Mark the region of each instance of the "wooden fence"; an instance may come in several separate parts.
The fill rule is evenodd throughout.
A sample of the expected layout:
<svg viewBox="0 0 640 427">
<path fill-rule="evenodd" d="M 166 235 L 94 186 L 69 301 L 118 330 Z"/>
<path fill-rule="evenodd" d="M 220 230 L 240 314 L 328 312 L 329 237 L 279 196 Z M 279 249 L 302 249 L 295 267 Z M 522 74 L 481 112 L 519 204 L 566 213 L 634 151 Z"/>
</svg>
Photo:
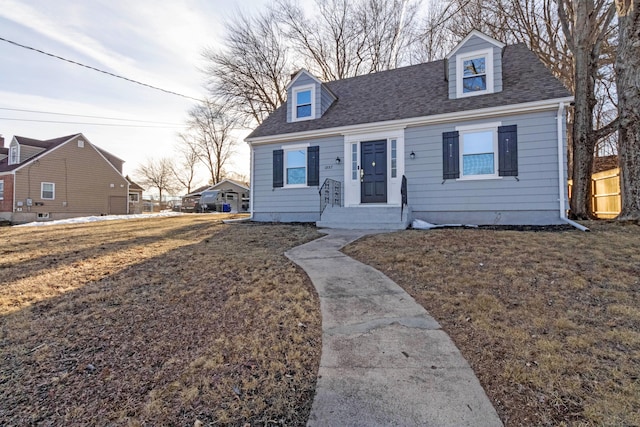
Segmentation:
<svg viewBox="0 0 640 427">
<path fill-rule="evenodd" d="M 596 173 L 592 175 L 592 202 L 591 206 L 596 217 L 602 219 L 609 219 L 614 218 L 620 213 L 621 205 L 620 180 L 620 168 L 616 168 Z M 572 187 L 572 181 L 569 179 L 569 197 L 571 197 Z"/>
</svg>

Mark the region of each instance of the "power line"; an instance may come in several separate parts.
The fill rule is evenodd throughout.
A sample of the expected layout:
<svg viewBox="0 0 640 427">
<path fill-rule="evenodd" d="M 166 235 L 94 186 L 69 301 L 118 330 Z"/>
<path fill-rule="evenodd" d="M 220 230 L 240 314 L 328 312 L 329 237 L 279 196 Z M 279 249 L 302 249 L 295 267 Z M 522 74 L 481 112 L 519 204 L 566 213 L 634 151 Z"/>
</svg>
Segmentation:
<svg viewBox="0 0 640 427">
<path fill-rule="evenodd" d="M 66 116 L 87 118 L 91 118 L 122 121 L 131 122 L 147 123 L 154 124 L 168 125 L 183 126 L 183 124 L 161 122 L 131 119 L 108 117 L 102 116 L 82 115 L 66 113 L 51 112 L 45 111 L 31 110 L 11 108 L 4 107 L 0 107 L 0 110 L 23 112 L 43 114 Z"/>
<path fill-rule="evenodd" d="M 56 121 L 48 120 L 26 119 L 0 117 L 0 120 L 2 120 L 32 122 L 46 123 L 65 124 L 88 125 L 104 126 L 117 127 L 127 127 L 150 128 L 172 128 L 187 127 L 187 125 L 148 126 L 148 125 L 121 124 L 103 123 L 78 122 Z"/>
<path fill-rule="evenodd" d="M 170 94 L 193 100 L 200 102 L 201 100 L 169 90 L 164 89 L 132 79 L 106 71 L 72 60 L 53 54 L 44 51 L 39 49 L 28 46 L 0 37 L 1 40 L 19 47 L 37 52 L 57 59 L 83 67 L 89 69 L 114 77 L 133 83 Z"/>
</svg>

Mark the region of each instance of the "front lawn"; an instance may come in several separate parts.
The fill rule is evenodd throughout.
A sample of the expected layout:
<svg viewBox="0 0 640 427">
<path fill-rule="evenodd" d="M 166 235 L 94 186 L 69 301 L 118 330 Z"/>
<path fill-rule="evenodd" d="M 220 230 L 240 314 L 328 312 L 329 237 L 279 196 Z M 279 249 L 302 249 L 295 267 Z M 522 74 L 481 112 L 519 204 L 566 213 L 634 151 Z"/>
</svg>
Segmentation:
<svg viewBox="0 0 640 427">
<path fill-rule="evenodd" d="M 347 254 L 382 271 L 399 284 L 432 314 L 449 334 L 472 366 L 506 426 L 559 425 L 583 425 L 640 426 L 640 226 L 594 222 L 591 234 L 577 231 L 506 231 L 475 229 L 445 229 L 426 231 L 413 230 L 364 238 L 344 249 Z"/>
<path fill-rule="evenodd" d="M 305 425 L 314 393 L 321 348 L 321 323 L 318 298 L 306 274 L 282 255 L 285 250 L 320 236 L 313 227 L 281 225 L 223 225 L 220 216 L 186 215 L 177 217 L 31 228 L 3 228 L 0 246 L 0 425 L 191 425 L 198 424 Z"/>
</svg>

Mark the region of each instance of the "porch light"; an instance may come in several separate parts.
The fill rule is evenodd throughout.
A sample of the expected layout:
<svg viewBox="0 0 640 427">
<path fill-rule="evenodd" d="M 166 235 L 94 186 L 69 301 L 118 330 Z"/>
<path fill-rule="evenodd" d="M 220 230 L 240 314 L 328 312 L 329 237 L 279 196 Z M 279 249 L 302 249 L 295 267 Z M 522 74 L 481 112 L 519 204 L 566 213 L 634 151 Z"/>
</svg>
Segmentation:
<svg viewBox="0 0 640 427">
<path fill-rule="evenodd" d="M 416 155 L 414 151 L 413 150 L 410 154 L 410 157 L 413 161 L 416 157 Z"/>
<path fill-rule="evenodd" d="M 336 165 L 340 165 L 341 164 L 341 160 L 339 156 L 337 156 L 335 161 Z"/>
</svg>

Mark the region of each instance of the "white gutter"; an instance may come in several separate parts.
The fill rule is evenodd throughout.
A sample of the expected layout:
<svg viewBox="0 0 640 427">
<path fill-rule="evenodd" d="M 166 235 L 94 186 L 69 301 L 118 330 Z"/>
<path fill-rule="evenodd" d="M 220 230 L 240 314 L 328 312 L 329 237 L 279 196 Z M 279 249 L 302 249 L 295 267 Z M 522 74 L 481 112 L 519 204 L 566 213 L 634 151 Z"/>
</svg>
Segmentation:
<svg viewBox="0 0 640 427">
<path fill-rule="evenodd" d="M 558 107 L 557 120 L 557 136 L 559 179 L 558 183 L 559 187 L 559 214 L 561 220 L 582 231 L 590 231 L 588 228 L 578 223 L 567 218 L 566 214 L 565 197 L 565 191 L 566 181 L 564 175 L 564 154 L 563 123 L 565 106 L 564 102 L 560 102 Z"/>
</svg>

